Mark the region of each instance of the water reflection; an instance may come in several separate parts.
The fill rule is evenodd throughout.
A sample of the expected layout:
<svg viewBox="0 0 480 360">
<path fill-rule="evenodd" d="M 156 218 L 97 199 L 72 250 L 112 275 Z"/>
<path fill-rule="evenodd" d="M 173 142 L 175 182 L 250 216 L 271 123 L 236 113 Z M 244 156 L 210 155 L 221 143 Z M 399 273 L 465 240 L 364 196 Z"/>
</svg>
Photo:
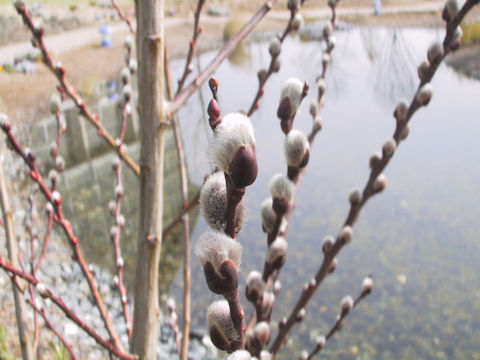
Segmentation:
<svg viewBox="0 0 480 360">
<path fill-rule="evenodd" d="M 372 273 L 376 285 L 373 295 L 349 317 L 345 329 L 328 344 L 323 357 L 331 359 L 480 359 L 480 322 L 474 314 L 480 313 L 480 251 L 478 214 L 480 210 L 480 171 L 478 167 L 480 152 L 477 94 L 480 90 L 480 83 L 461 77 L 445 66 L 441 66 L 433 83 L 435 93 L 429 107 L 419 111 L 413 120 L 410 137 L 399 149 L 387 171 L 389 186 L 386 192 L 371 201 L 364 211 L 356 228 L 354 242 L 340 255 L 338 271 L 327 280 L 308 308 L 307 320 L 296 328 L 282 359 L 295 359 L 302 348 L 312 346 L 315 336 L 326 332 L 336 316 L 340 299 L 347 293 L 356 294 L 364 275 Z M 326 105 L 322 113 L 324 127 L 313 147 L 307 174 L 297 196 L 297 207 L 290 225 L 288 260 L 282 274 L 283 292 L 278 299 L 275 318 L 283 317 L 296 298 L 301 284 L 309 280 L 321 261 L 321 240 L 325 235 L 337 232 L 347 212 L 347 195 L 352 187 L 363 186 L 368 174 L 367 160 L 394 131 L 393 105 L 401 94 L 411 96 L 411 85 L 402 85 L 402 93 L 390 92 L 391 84 L 407 78 L 409 84 L 416 76 L 416 64 L 423 58 L 430 43 L 440 38 L 443 31 L 416 29 L 391 31 L 382 29 L 368 30 L 379 51 L 365 45 L 365 32 L 355 29 L 337 34 L 337 45 L 328 77 Z M 250 217 L 240 237 L 246 253 L 242 267 L 243 278 L 252 270 L 261 268 L 266 243 L 260 226 L 259 211 L 261 201 L 268 196 L 267 180 L 275 173 L 284 171 L 283 138 L 275 115 L 281 84 L 292 75 L 313 83 L 321 68 L 321 45 L 317 42 L 303 43 L 287 38 L 282 54 L 282 70 L 268 81 L 259 111 L 252 118 L 256 132 L 259 172 L 257 182 L 248 189 L 246 198 Z M 258 70 L 268 63 L 267 43 L 249 45 L 251 60 L 242 68 L 225 62 L 215 75 L 220 81 L 220 105 L 223 113 L 248 109 L 256 90 Z M 210 170 L 205 154 L 210 132 L 197 131 L 204 114 L 193 97 L 180 114 L 192 181 L 200 185 L 204 174 Z M 207 291 L 200 265 L 193 259 L 192 280 L 194 326 L 206 326 L 205 311 L 207 304 L 215 298 Z M 313 93 L 305 100 L 294 126 L 308 132 L 312 123 L 307 108 Z M 379 91 L 374 80 L 389 76 L 388 88 Z M 194 230 L 193 241 L 207 228 L 202 218 Z M 182 276 L 179 272 L 171 290 L 179 296 Z M 199 58 L 202 64 L 208 63 L 215 54 L 209 53 Z M 400 65 L 390 64 L 395 54 L 404 56 Z M 243 297 L 242 301 L 248 314 L 251 310 Z"/>
</svg>

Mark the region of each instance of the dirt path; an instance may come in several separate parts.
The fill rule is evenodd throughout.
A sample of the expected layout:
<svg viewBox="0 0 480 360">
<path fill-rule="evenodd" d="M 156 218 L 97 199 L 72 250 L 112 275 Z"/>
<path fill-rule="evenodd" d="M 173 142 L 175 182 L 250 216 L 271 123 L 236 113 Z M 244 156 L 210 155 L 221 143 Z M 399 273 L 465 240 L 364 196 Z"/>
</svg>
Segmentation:
<svg viewBox="0 0 480 360">
<path fill-rule="evenodd" d="M 83 28 L 54 35 L 46 36 L 46 43 L 48 48 L 54 53 L 58 54 L 96 42 L 100 42 L 100 35 L 98 31 L 98 26 L 93 27 Z M 404 13 L 426 13 L 439 11 L 443 5 L 443 1 L 431 1 L 413 4 L 384 6 L 381 13 L 386 15 Z M 23 43 L 11 44 L 0 48 L 0 64 L 13 61 L 15 55 L 26 53 L 31 47 L 30 42 L 21 42 Z M 338 13 L 339 17 L 350 17 L 367 16 L 372 14 L 372 7 L 338 7 Z M 326 7 L 314 9 L 307 9 L 301 12 L 308 18 L 328 18 L 330 15 L 330 9 Z M 191 20 L 185 17 L 175 18 L 170 18 L 166 17 L 165 22 L 166 28 L 173 27 L 189 23 Z M 202 16 L 202 23 L 207 24 L 222 24 L 227 21 L 227 17 L 218 17 Z M 272 20 L 287 20 L 289 16 L 288 11 L 274 11 L 268 14 L 268 18 Z M 126 26 L 122 23 L 111 24 L 112 34 L 126 32 Z"/>
</svg>

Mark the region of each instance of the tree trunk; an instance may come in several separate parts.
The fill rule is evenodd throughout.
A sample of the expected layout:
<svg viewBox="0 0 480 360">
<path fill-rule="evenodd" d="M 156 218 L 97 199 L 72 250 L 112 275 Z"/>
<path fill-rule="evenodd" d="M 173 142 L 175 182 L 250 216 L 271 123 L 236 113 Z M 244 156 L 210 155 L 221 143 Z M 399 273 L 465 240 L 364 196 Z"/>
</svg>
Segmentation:
<svg viewBox="0 0 480 360">
<path fill-rule="evenodd" d="M 140 189 L 140 205 L 139 234 L 136 267 L 134 317 L 131 351 L 143 360 L 156 360 L 156 349 L 159 331 L 158 274 L 162 237 L 163 195 L 164 147 L 166 126 L 165 118 L 164 91 L 164 43 L 163 24 L 164 0 L 137 0 L 136 4 L 137 12 L 137 38 L 138 84 L 139 94 L 138 105 L 141 128 Z"/>
<path fill-rule="evenodd" d="M 5 230 L 9 260 L 15 268 L 19 268 L 17 245 L 14 230 L 12 209 L 10 207 L 3 168 L 3 155 L 0 155 L 0 202 Z M 28 332 L 28 328 L 25 317 L 25 305 L 24 298 L 20 291 L 16 286 L 14 282 L 14 278 L 11 279 L 13 293 L 20 345 L 22 353 L 22 360 L 32 360 L 34 359 L 31 341 Z"/>
</svg>

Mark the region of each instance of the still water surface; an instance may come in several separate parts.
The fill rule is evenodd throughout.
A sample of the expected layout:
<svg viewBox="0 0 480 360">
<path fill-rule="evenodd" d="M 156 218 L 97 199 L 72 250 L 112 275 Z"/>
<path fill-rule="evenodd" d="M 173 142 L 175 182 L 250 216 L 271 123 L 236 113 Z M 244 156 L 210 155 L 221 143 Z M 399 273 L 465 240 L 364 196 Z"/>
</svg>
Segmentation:
<svg viewBox="0 0 480 360">
<path fill-rule="evenodd" d="M 341 298 L 347 294 L 358 295 L 363 277 L 371 273 L 375 282 L 374 292 L 348 317 L 344 329 L 329 342 L 323 357 L 329 359 L 480 359 L 480 221 L 480 141 L 479 102 L 480 82 L 461 77 L 443 64 L 433 80 L 434 95 L 429 107 L 419 110 L 412 120 L 410 136 L 399 148 L 386 172 L 389 182 L 387 190 L 367 204 L 355 228 L 354 241 L 340 253 L 338 270 L 325 281 L 309 305 L 306 320 L 294 329 L 284 359 L 295 359 L 303 348 L 313 348 L 316 336 L 327 333 L 337 314 Z M 394 128 L 393 109 L 400 98 L 410 99 L 417 83 L 416 66 L 424 57 L 431 42 L 441 39 L 443 31 L 418 29 L 351 29 L 337 33 L 337 44 L 327 78 L 326 104 L 322 112 L 323 128 L 312 147 L 306 175 L 296 197 L 296 208 L 290 221 L 288 258 L 281 277 L 283 289 L 277 300 L 274 316 L 277 320 L 286 316 L 304 283 L 312 277 L 322 260 L 321 243 L 324 236 L 337 233 L 348 211 L 348 194 L 353 187 L 363 187 L 368 175 L 368 159 L 392 135 Z M 281 56 L 282 68 L 267 84 L 260 108 L 252 118 L 255 130 L 259 172 L 257 180 L 247 191 L 248 220 L 239 238 L 244 247 L 242 279 L 252 270 L 261 270 L 266 246 L 266 237 L 261 230 L 259 211 L 262 200 L 269 196 L 268 181 L 276 173 L 286 171 L 283 150 L 283 137 L 276 114 L 281 84 L 289 77 L 294 76 L 313 84 L 321 69 L 321 43 L 288 38 L 285 42 Z M 229 62 L 224 62 L 215 75 L 220 82 L 219 97 L 222 114 L 248 109 L 257 89 L 257 71 L 269 63 L 268 43 L 250 43 Z M 190 181 L 198 186 L 210 169 L 205 153 L 211 133 L 207 123 L 205 106 L 210 99 L 208 88 L 193 96 L 179 114 L 187 156 Z M 108 226 L 98 221 L 106 213 L 106 205 L 111 196 L 111 174 L 107 164 L 105 173 L 103 206 L 92 212 L 90 203 L 78 204 L 87 198 L 79 192 L 77 208 L 86 208 L 87 216 L 81 225 L 82 231 L 93 231 L 96 221 L 100 232 L 82 237 L 95 239 L 86 252 L 90 260 L 102 263 L 110 256 L 109 250 L 99 251 L 99 238 L 105 237 L 105 249 L 108 249 L 108 235 L 99 233 Z M 192 299 L 193 327 L 206 328 L 206 306 L 216 298 L 208 292 L 199 262 L 192 258 Z M 127 273 L 133 275 L 136 231 L 129 222 L 123 238 Z M 312 125 L 307 105 L 317 94 L 313 85 L 296 118 L 294 127 L 308 132 Z M 180 242 L 172 254 L 163 253 L 171 260 L 171 269 L 178 269 L 170 291 L 181 300 L 182 272 L 179 266 Z M 136 181 L 125 171 L 127 191 L 133 198 L 125 203 L 129 210 L 127 218 L 136 223 Z M 207 226 L 200 217 L 193 231 L 193 244 Z M 205 66 L 215 54 L 207 52 L 198 59 L 199 67 Z M 174 61 L 172 71 L 175 79 L 183 68 L 183 61 Z M 243 295 L 242 300 L 247 317 L 252 310 Z M 169 165 L 167 172 L 177 172 L 174 165 Z"/>
<path fill-rule="evenodd" d="M 399 148 L 386 172 L 389 182 L 386 192 L 374 198 L 367 204 L 355 228 L 354 241 L 340 254 L 338 270 L 321 287 L 307 309 L 306 321 L 294 329 L 284 359 L 297 358 L 300 349 L 313 347 L 316 336 L 327 332 L 336 317 L 340 300 L 346 294 L 357 295 L 364 275 L 372 274 L 375 282 L 374 293 L 348 317 L 344 329 L 329 342 L 323 356 L 329 359 L 480 359 L 480 167 L 479 82 L 462 77 L 442 64 L 433 82 L 434 95 L 429 107 L 419 110 L 412 120 L 410 136 Z M 337 33 L 337 45 L 328 75 L 326 101 L 322 114 L 324 126 L 312 148 L 306 175 L 296 197 L 296 209 L 291 219 L 288 238 L 289 252 L 281 278 L 283 289 L 277 300 L 274 318 L 285 316 L 297 297 L 302 286 L 316 271 L 322 259 L 321 242 L 324 236 L 337 233 L 348 211 L 348 194 L 353 187 L 363 187 L 368 175 L 368 159 L 394 132 L 393 108 L 398 100 L 411 98 L 417 83 L 416 66 L 425 56 L 427 47 L 435 40 L 441 40 L 444 31 L 417 29 L 354 29 Z M 242 279 L 253 269 L 261 270 L 267 239 L 261 230 L 259 214 L 260 202 L 268 196 L 268 181 L 275 173 L 286 171 L 283 153 L 283 137 L 276 114 L 281 84 L 292 75 L 313 84 L 321 69 L 321 43 L 287 39 L 282 50 L 282 68 L 267 84 L 260 108 L 252 118 L 255 129 L 259 174 L 256 181 L 247 191 L 248 220 L 239 238 L 244 247 Z M 248 109 L 257 88 L 256 72 L 270 62 L 266 43 L 253 43 L 244 50 L 244 58 L 224 63 L 215 75 L 220 83 L 219 95 L 222 114 Z M 180 113 L 191 181 L 201 184 L 202 177 L 210 169 L 205 153 L 210 133 L 198 96 L 194 96 Z M 199 263 L 192 259 L 193 326 L 206 327 L 206 306 L 216 298 L 208 293 Z M 308 105 L 317 92 L 312 88 L 296 118 L 294 127 L 309 132 L 311 125 Z M 171 291 L 180 299 L 182 278 L 179 270 Z M 201 218 L 193 232 L 193 242 L 208 227 Z M 205 66 L 215 54 L 200 56 L 200 65 Z M 207 104 L 210 98 L 209 91 L 204 86 L 202 104 Z M 248 316 L 252 310 L 244 297 L 242 301 Z M 178 63 L 173 65 L 177 73 L 183 64 Z"/>
</svg>

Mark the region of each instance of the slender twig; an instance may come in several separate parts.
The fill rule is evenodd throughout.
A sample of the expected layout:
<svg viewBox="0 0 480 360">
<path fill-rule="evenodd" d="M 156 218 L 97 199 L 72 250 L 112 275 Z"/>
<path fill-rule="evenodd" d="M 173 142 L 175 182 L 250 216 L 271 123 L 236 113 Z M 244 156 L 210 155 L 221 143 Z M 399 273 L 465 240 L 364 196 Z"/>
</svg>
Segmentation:
<svg viewBox="0 0 480 360">
<path fill-rule="evenodd" d="M 219 51 L 215 57 L 200 74 L 198 74 L 194 80 L 185 88 L 176 95 L 173 101 L 170 102 L 168 106 L 168 111 L 170 115 L 174 115 L 187 100 L 214 72 L 223 61 L 238 45 L 255 27 L 271 9 L 276 0 L 267 0 L 264 4 L 252 17 L 247 24 L 238 31 Z"/>
<path fill-rule="evenodd" d="M 427 72 L 423 77 L 413 98 L 406 112 L 405 118 L 398 122 L 393 137 L 394 138 L 397 148 L 404 139 L 405 130 L 408 129 L 408 123 L 412 116 L 422 105 L 418 99 L 418 95 L 424 85 L 430 82 L 443 59 L 446 55 L 452 51 L 451 46 L 455 31 L 458 26 L 470 9 L 480 1 L 476 0 L 467 0 L 467 1 L 452 21 L 447 24 L 447 31 L 443 42 L 444 52 L 442 56 L 431 63 Z M 314 278 L 314 286 L 313 286 L 302 292 L 296 304 L 287 319 L 286 323 L 279 331 L 270 349 L 271 353 L 275 357 L 288 333 L 295 323 L 298 312 L 305 307 L 317 289 L 330 271 L 332 263 L 345 244 L 341 239 L 339 234 L 330 250 L 326 252 L 322 263 Z M 372 196 L 379 192 L 374 189 L 374 184 L 378 177 L 386 167 L 393 155 L 393 153 L 388 156 L 383 156 L 373 163 L 368 180 L 362 192 L 361 200 L 357 203 L 351 203 L 349 211 L 343 227 L 348 226 L 353 227 L 363 207 Z"/>
<path fill-rule="evenodd" d="M 34 230 L 34 197 L 36 190 L 35 185 L 32 191 L 28 198 L 28 216 L 26 224 L 26 231 L 28 235 L 30 240 L 30 244 L 29 271 L 31 275 L 34 275 L 35 249 L 35 244 L 38 240 L 37 237 L 36 230 Z M 37 352 L 40 336 L 40 330 L 37 312 L 33 313 L 34 326 L 33 343 L 32 348 L 34 353 L 38 353 Z M 28 288 L 31 301 L 35 301 L 35 293 L 32 285 L 29 285 Z"/>
<path fill-rule="evenodd" d="M 93 113 L 87 106 L 74 87 L 69 84 L 65 76 L 66 70 L 62 64 L 55 64 L 44 42 L 44 32 L 43 28 L 35 26 L 33 19 L 31 15 L 24 4 L 15 5 L 17 11 L 21 16 L 24 23 L 29 29 L 33 35 L 32 44 L 40 50 L 42 57 L 42 61 L 55 76 L 59 83 L 59 90 L 61 94 L 71 98 L 78 109 L 80 114 L 88 120 L 97 130 L 97 134 L 105 140 L 110 145 L 135 173 L 138 177 L 140 171 L 139 167 L 133 159 L 125 152 L 124 147 L 118 147 L 114 139 L 109 133 L 100 120 L 98 114 Z"/>
<path fill-rule="evenodd" d="M 13 221 L 13 212 L 9 202 L 8 193 L 3 167 L 3 153 L 0 156 L 0 202 L 5 230 L 5 234 L 9 259 L 14 266 L 18 266 L 18 252 Z M 25 313 L 24 300 L 19 290 L 15 285 L 15 280 L 14 276 L 11 280 L 15 309 L 19 340 L 23 360 L 33 360 L 34 358 L 31 340 L 28 333 Z"/>
<path fill-rule="evenodd" d="M 200 187 L 197 192 L 195 194 L 185 206 L 183 206 L 181 212 L 164 227 L 163 231 L 163 235 L 164 237 L 178 225 L 182 221 L 182 217 L 197 206 L 199 204 L 200 192 Z"/>
<path fill-rule="evenodd" d="M 42 293 L 42 297 L 50 299 L 65 315 L 90 336 L 101 346 L 116 356 L 122 359 L 131 360 L 138 359 L 135 355 L 128 354 L 119 349 L 111 343 L 102 338 L 98 333 L 86 324 L 65 304 L 61 298 L 54 295 L 55 294 L 46 287 Z M 25 280 L 32 285 L 36 286 L 40 283 L 35 277 L 23 271 L 22 271 L 6 262 L 0 254 L 0 268 L 2 268 L 10 274 L 17 276 Z"/>
<path fill-rule="evenodd" d="M 77 358 L 76 357 L 73 350 L 73 346 L 65 340 L 65 338 L 56 330 L 42 307 L 37 306 L 34 299 L 28 299 L 27 302 L 34 310 L 34 312 L 40 314 L 44 320 L 46 326 L 60 341 L 68 352 L 70 356 L 69 356 L 71 360 L 75 360 Z"/>
<path fill-rule="evenodd" d="M 274 55 L 276 56 L 271 56 L 271 60 L 269 65 L 268 70 L 259 72 L 258 78 L 259 82 L 257 92 L 249 109 L 246 115 L 251 116 L 259 107 L 259 102 L 264 93 L 264 87 L 270 77 L 274 73 L 278 71 L 278 68 L 274 67 L 280 54 Z M 292 23 L 300 8 L 295 8 L 290 9 L 290 17 L 288 22 L 285 28 L 281 34 L 278 38 L 281 45 L 283 42 L 287 36 L 292 30 Z M 304 1 L 300 4 L 303 5 Z"/>
<path fill-rule="evenodd" d="M 115 193 L 116 197 L 115 202 L 115 208 L 113 214 L 115 224 L 110 233 L 112 242 L 114 249 L 115 265 L 117 274 L 115 280 L 115 285 L 119 293 L 122 305 L 124 318 L 128 337 L 130 340 L 132 333 L 132 321 L 129 313 L 128 302 L 127 289 L 124 282 L 124 278 L 123 274 L 124 270 L 124 262 L 121 251 L 120 240 L 120 234 L 125 225 L 125 218 L 121 213 L 122 200 L 124 196 L 124 193 L 122 179 L 122 168 L 121 163 L 119 160 L 118 163 L 114 163 L 113 168 L 115 175 L 116 182 L 115 187 Z"/>
<path fill-rule="evenodd" d="M 184 252 L 183 275 L 184 279 L 183 288 L 183 322 L 182 333 L 183 333 L 180 351 L 179 355 L 182 360 L 187 360 L 188 356 L 188 352 L 191 318 L 191 304 L 190 275 L 190 229 L 188 211 L 181 216 L 184 244 Z M 180 188 L 182 200 L 182 212 L 188 207 L 188 180 L 183 145 L 177 119 L 174 117 L 171 121 L 172 128 L 174 133 L 175 144 L 177 152 L 177 161 L 180 178 Z M 167 88 L 167 95 L 170 100 L 172 96 L 172 86 L 169 66 L 167 56 L 167 49 L 165 46 L 165 73 Z M 204 0 L 199 0 L 196 14 L 195 29 L 198 27 L 198 19 Z M 194 32 L 194 38 L 193 43 L 196 39 L 196 29 Z M 179 90 L 183 84 L 179 81 Z M 188 58 L 187 56 L 187 62 L 192 62 Z M 191 55 L 193 57 L 193 48 Z"/>
<path fill-rule="evenodd" d="M 35 155 L 30 151 L 26 152 L 16 139 L 11 130 L 11 126 L 7 123 L 1 123 L 0 127 L 5 133 L 11 146 L 16 153 L 21 156 L 25 163 L 30 168 L 30 176 L 34 182 L 38 184 L 40 190 L 45 197 L 52 205 L 54 209 L 54 221 L 61 226 L 72 248 L 74 259 L 78 262 L 90 288 L 92 296 L 99 311 L 105 326 L 110 336 L 112 342 L 116 348 L 122 351 L 123 347 L 115 331 L 96 285 L 92 274 L 87 265 L 80 247 L 79 241 L 75 235 L 71 223 L 65 217 L 62 208 L 62 204 L 60 196 L 57 192 L 51 192 L 44 180 L 37 166 Z"/>
<path fill-rule="evenodd" d="M 341 312 L 337 318 L 334 324 L 329 331 L 325 337 L 325 343 L 321 343 L 317 344 L 314 349 L 312 349 L 308 355 L 307 360 L 311 359 L 325 347 L 325 344 L 334 334 L 343 328 L 345 319 L 353 310 L 357 306 L 359 302 L 370 294 L 369 292 L 362 291 L 357 297 L 354 302 L 352 308 L 347 312 Z"/>
<path fill-rule="evenodd" d="M 203 29 L 199 24 L 199 21 L 202 8 L 207 0 L 198 0 L 196 9 L 194 14 L 194 18 L 193 35 L 191 41 L 190 39 L 189 48 L 186 58 L 185 67 L 182 75 L 178 81 L 178 88 L 176 92 L 176 96 L 181 91 L 186 80 L 188 76 L 193 70 L 192 61 L 197 41 L 197 40 Z"/>
<path fill-rule="evenodd" d="M 129 18 L 120 8 L 118 4 L 115 0 L 111 0 L 111 3 L 117 12 L 117 13 L 121 20 L 123 20 L 127 25 L 130 31 L 134 36 L 136 33 Z"/>
</svg>

